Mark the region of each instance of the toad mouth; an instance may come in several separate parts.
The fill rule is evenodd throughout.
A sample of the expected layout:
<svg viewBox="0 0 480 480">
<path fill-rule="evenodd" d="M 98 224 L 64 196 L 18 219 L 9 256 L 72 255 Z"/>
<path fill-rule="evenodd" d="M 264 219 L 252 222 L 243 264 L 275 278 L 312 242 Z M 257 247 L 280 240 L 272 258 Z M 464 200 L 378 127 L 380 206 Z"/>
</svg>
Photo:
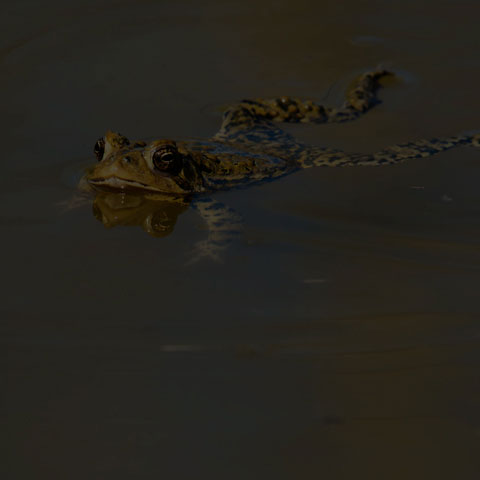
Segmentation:
<svg viewBox="0 0 480 480">
<path fill-rule="evenodd" d="M 145 184 L 141 182 L 125 179 L 113 176 L 105 178 L 100 177 L 88 180 L 89 183 L 94 187 L 102 189 L 129 190 L 147 190 L 152 191 L 159 192 L 162 191 L 150 185 Z"/>
</svg>

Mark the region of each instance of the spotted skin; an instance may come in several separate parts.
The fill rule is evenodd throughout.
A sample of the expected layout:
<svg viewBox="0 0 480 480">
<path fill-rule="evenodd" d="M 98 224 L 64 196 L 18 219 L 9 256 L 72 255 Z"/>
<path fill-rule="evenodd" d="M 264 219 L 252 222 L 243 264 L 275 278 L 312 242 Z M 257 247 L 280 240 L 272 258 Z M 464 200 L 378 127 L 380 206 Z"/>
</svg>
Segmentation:
<svg viewBox="0 0 480 480">
<path fill-rule="evenodd" d="M 224 114 L 224 119 L 220 131 L 214 138 L 231 139 L 240 140 L 238 133 L 247 126 L 249 131 L 253 127 L 262 127 L 259 121 L 264 120 L 277 122 L 328 123 L 334 123 L 350 121 L 356 119 L 378 102 L 376 95 L 379 85 L 379 80 L 392 74 L 385 70 L 376 70 L 361 75 L 347 92 L 345 102 L 341 108 L 332 108 L 318 104 L 311 100 L 303 101 L 297 98 L 285 97 L 266 99 L 245 100 L 228 108 Z M 279 135 L 281 130 L 276 131 Z"/>
<path fill-rule="evenodd" d="M 368 166 L 391 165 L 408 159 L 426 157 L 459 146 L 467 145 L 480 146 L 480 135 L 466 135 L 440 139 L 423 140 L 391 146 L 373 154 L 355 154 L 329 148 L 314 146 L 302 143 L 276 126 L 273 122 L 306 123 L 334 123 L 351 121 L 357 119 L 379 102 L 376 96 L 382 78 L 393 75 L 386 70 L 380 69 L 365 73 L 356 79 L 351 88 L 347 91 L 345 103 L 340 109 L 332 108 L 317 104 L 310 100 L 303 101 L 296 98 L 284 97 L 268 99 L 245 100 L 226 109 L 220 131 L 212 138 L 244 145 L 260 145 L 271 154 L 284 158 L 287 164 L 294 165 L 298 168 L 308 168 L 316 166 Z"/>
<path fill-rule="evenodd" d="M 366 166 L 389 165 L 413 158 L 426 157 L 458 146 L 479 144 L 479 137 L 472 135 L 457 136 L 444 139 L 421 140 L 389 147 L 372 154 L 349 153 L 338 150 L 305 144 L 297 140 L 281 128 L 281 123 L 328 123 L 352 121 L 361 116 L 378 103 L 377 94 L 382 79 L 392 74 L 382 68 L 361 74 L 347 91 L 344 104 L 338 108 L 327 107 L 309 100 L 287 97 L 247 100 L 229 106 L 225 111 L 221 128 L 211 139 L 179 141 L 167 140 L 156 140 L 148 144 L 144 142 L 131 142 L 124 136 L 110 132 L 97 142 L 95 150 L 99 163 L 87 172 L 83 183 L 97 189 L 160 193 L 178 198 L 198 193 L 210 192 L 279 177 L 303 168 L 318 166 Z"/>
<path fill-rule="evenodd" d="M 318 167 L 371 166 L 392 165 L 409 159 L 427 157 L 452 148 L 469 145 L 480 146 L 480 135 L 464 135 L 441 139 L 422 140 L 392 146 L 371 154 L 348 153 L 339 150 L 302 143 L 281 128 L 281 123 L 328 123 L 352 121 L 362 116 L 378 103 L 377 94 L 382 79 L 393 74 L 381 68 L 359 75 L 348 90 L 343 105 L 338 108 L 328 107 L 309 100 L 287 97 L 247 100 L 233 104 L 226 109 L 220 129 L 212 138 L 204 140 L 186 140 L 178 141 L 163 139 L 147 143 L 141 141 L 131 142 L 119 133 L 109 132 L 95 144 L 95 154 L 99 162 L 88 170 L 79 185 L 81 190 L 97 191 L 96 216 L 109 226 L 116 224 L 137 224 L 153 235 L 164 236 L 172 230 L 178 215 L 191 203 L 203 219 L 209 231 L 208 238 L 196 244 L 191 263 L 205 257 L 219 260 L 222 252 L 241 230 L 241 223 L 238 215 L 230 209 L 210 199 L 203 194 L 277 178 L 305 168 Z M 170 208 L 173 203 L 182 207 L 178 210 Z M 128 199 L 128 209 L 121 210 Z M 135 210 L 131 202 L 140 204 Z M 145 197 L 140 203 L 136 196 Z"/>
</svg>

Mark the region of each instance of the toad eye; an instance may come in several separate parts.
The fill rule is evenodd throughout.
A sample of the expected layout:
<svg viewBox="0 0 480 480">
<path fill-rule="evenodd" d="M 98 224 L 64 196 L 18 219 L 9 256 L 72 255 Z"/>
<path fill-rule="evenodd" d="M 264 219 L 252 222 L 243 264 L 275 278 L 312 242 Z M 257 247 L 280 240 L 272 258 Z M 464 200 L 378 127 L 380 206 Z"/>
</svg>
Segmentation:
<svg viewBox="0 0 480 480">
<path fill-rule="evenodd" d="M 174 151 L 170 150 L 160 149 L 155 152 L 152 156 L 152 162 L 156 169 L 163 171 L 170 171 L 175 170 L 178 163 L 178 157 Z"/>
<path fill-rule="evenodd" d="M 103 157 L 105 150 L 105 141 L 103 138 L 99 138 L 95 144 L 94 149 L 94 153 L 97 158 L 98 161 L 101 161 Z"/>
</svg>

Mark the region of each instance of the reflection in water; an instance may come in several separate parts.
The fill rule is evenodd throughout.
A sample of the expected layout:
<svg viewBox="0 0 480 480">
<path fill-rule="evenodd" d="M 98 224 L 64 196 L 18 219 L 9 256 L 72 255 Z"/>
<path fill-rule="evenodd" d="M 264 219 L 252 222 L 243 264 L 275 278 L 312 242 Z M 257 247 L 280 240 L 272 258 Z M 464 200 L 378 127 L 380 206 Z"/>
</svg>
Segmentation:
<svg viewBox="0 0 480 480">
<path fill-rule="evenodd" d="M 108 228 L 120 225 L 125 226 L 141 226 L 145 232 L 156 237 L 165 237 L 173 232 L 178 216 L 187 210 L 190 202 L 186 199 L 173 201 L 167 197 L 160 195 L 139 195 L 121 193 L 103 192 L 98 192 L 93 202 L 93 215 Z"/>
<path fill-rule="evenodd" d="M 206 225 L 207 237 L 196 243 L 189 255 L 189 263 L 194 263 L 204 258 L 208 258 L 214 261 L 222 261 L 222 254 L 242 231 L 242 218 L 230 208 L 210 198 L 196 199 L 194 203 L 190 198 L 176 198 L 159 194 L 150 194 L 146 195 L 138 194 L 97 191 L 92 206 L 94 216 L 108 228 L 119 226 L 141 226 L 145 232 L 157 238 L 166 237 L 172 233 L 176 224 L 178 216 L 187 210 L 191 204 Z M 82 198 L 81 203 L 86 199 Z"/>
</svg>

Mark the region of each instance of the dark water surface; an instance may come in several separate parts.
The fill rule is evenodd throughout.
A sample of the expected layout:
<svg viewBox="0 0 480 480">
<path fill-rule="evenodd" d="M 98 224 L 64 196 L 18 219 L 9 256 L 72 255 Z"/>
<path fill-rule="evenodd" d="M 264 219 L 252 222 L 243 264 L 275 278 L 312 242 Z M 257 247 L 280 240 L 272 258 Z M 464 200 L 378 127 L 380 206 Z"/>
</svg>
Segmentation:
<svg viewBox="0 0 480 480">
<path fill-rule="evenodd" d="M 401 77 L 381 92 L 382 104 L 357 121 L 343 125 L 295 126 L 289 129 L 305 141 L 369 153 L 394 143 L 480 128 L 480 7 L 477 1 L 346 1 L 342 2 L 172 1 L 28 1 L 4 2 L 0 22 L 2 157 L 0 231 L 2 241 L 1 364 L 2 384 L 2 478 L 9 480 L 44 479 L 365 479 L 478 479 L 480 464 L 480 304 L 480 150 L 464 148 L 393 167 L 306 170 L 271 183 L 214 196 L 243 216 L 244 231 L 218 264 L 207 259 L 186 266 L 190 250 L 207 234 L 201 220 L 192 208 L 180 216 L 173 234 L 159 240 L 134 227 L 103 228 L 86 206 L 65 211 L 61 204 L 72 197 L 81 167 L 90 161 L 93 142 L 109 128 L 133 137 L 210 137 L 219 126 L 221 106 L 242 98 L 290 94 L 338 105 L 345 87 L 356 74 L 382 63 Z"/>
</svg>

